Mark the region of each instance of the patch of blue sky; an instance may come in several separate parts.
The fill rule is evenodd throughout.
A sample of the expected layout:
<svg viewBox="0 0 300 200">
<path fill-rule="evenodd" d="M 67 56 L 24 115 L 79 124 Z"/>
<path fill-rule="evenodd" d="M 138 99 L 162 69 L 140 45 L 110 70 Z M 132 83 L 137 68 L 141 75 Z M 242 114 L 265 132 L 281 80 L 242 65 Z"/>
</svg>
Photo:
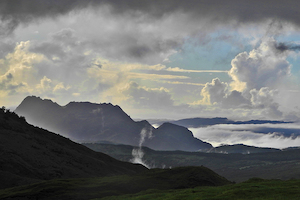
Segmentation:
<svg viewBox="0 0 300 200">
<path fill-rule="evenodd" d="M 251 39 L 242 37 L 236 33 L 227 33 L 219 31 L 210 35 L 201 42 L 196 38 L 188 38 L 185 42 L 180 51 L 169 58 L 169 62 L 165 64 L 168 67 L 177 67 L 182 69 L 197 70 L 227 70 L 227 71 L 231 69 L 231 62 L 235 57 L 238 54 L 245 51 L 249 51 L 253 48 L 250 44 Z M 217 77 L 226 82 L 231 81 L 227 73 L 192 73 L 188 76 L 195 79 L 196 78 L 203 80 L 200 82 L 210 82 L 212 78 L 216 78 Z"/>
<path fill-rule="evenodd" d="M 292 45 L 300 45 L 300 34 L 298 33 L 292 33 L 288 35 L 280 35 L 276 37 L 276 39 L 279 43 L 280 42 Z M 300 56 L 300 51 L 298 50 L 294 53 L 298 53 L 293 55 L 288 57 L 287 60 L 292 66 L 291 71 L 292 74 L 296 74 L 300 75 L 300 59 L 299 54 Z"/>
</svg>

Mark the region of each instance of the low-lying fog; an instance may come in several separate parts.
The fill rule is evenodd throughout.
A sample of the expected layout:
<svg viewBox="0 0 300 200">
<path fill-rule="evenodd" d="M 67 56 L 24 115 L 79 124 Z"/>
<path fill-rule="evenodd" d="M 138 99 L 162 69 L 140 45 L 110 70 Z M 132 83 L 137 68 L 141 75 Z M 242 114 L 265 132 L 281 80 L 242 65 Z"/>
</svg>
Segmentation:
<svg viewBox="0 0 300 200">
<path fill-rule="evenodd" d="M 219 146 L 222 144 L 242 144 L 260 147 L 285 148 L 289 147 L 300 146 L 300 124 L 290 123 L 285 124 L 242 124 L 238 125 L 232 124 L 222 124 L 204 127 L 198 128 L 189 128 L 193 133 L 195 137 L 207 142 L 211 143 L 214 147 Z"/>
</svg>

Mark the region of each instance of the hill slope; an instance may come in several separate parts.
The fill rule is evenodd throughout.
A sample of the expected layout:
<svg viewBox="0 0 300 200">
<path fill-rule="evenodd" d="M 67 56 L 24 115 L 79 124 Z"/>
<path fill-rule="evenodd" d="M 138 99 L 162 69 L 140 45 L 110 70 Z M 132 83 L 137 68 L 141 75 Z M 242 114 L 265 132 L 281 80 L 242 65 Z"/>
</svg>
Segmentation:
<svg viewBox="0 0 300 200">
<path fill-rule="evenodd" d="M 256 177 L 268 179 L 281 179 L 286 180 L 294 178 L 300 179 L 300 166 L 299 168 L 300 160 L 299 156 L 300 154 L 300 149 L 296 148 L 297 149 L 283 150 L 285 151 L 276 150 L 272 152 L 272 148 L 269 152 L 261 148 L 262 153 L 252 153 L 248 154 L 234 153 L 230 154 L 214 153 L 193 152 L 175 151 L 157 151 L 143 147 L 142 149 L 144 153 L 143 160 L 144 163 L 151 167 L 159 167 L 164 168 L 184 166 L 204 166 L 209 168 L 229 180 L 239 182 L 248 180 L 249 178 Z M 134 147 L 125 145 L 99 144 L 83 144 L 86 146 L 96 151 L 105 153 L 119 160 L 128 161 L 133 158 L 131 152 Z"/>
<path fill-rule="evenodd" d="M 31 185 L 8 189 L 0 191 L 0 199 L 18 199 L 22 198 L 33 199 L 55 199 L 64 199 L 81 200 L 98 198 L 102 198 L 107 196 L 127 194 L 132 194 L 143 191 L 160 191 L 174 189 L 178 189 L 191 188 L 203 186 L 218 186 L 227 185 L 232 183 L 214 172 L 204 167 L 181 167 L 183 168 L 165 169 L 153 169 L 135 175 L 127 176 L 129 175 L 100 178 L 86 179 L 73 179 L 53 180 Z"/>
<path fill-rule="evenodd" d="M 44 180 L 56 178 L 67 178 L 105 176 L 125 174 L 134 174 L 146 170 L 143 166 L 119 161 L 105 154 L 93 151 L 86 147 L 61 136 L 33 126 L 27 123 L 24 118 L 1 108 L 0 113 L 0 175 L 1 177 L 0 188 L 8 187 Z"/>
<path fill-rule="evenodd" d="M 60 134 L 78 142 L 89 142 L 108 141 L 113 143 L 117 143 L 138 146 L 141 140 L 141 133 L 143 129 L 145 130 L 144 139 L 146 140 L 144 145 L 157 150 L 175 150 L 196 151 L 205 149 L 209 149 L 213 146 L 193 137 L 193 134 L 186 128 L 176 125 L 168 123 L 163 125 L 157 129 L 153 128 L 147 121 L 134 122 L 119 106 L 115 106 L 111 104 L 96 104 L 88 102 L 72 102 L 64 106 L 60 106 L 50 100 L 43 100 L 37 97 L 31 96 L 25 98 L 15 111 L 18 114 L 26 117 L 29 122 Z"/>
</svg>

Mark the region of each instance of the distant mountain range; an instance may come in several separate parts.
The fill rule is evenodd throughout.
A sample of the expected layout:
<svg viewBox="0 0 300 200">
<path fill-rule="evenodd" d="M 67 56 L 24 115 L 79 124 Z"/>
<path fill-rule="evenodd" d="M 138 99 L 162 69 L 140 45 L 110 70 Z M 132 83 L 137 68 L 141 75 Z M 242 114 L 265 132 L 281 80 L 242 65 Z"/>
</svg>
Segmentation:
<svg viewBox="0 0 300 200">
<path fill-rule="evenodd" d="M 126 162 L 119 161 L 103 153 L 95 152 L 84 146 L 76 143 L 66 138 L 54 133 L 49 132 L 43 129 L 35 127 L 27 123 L 23 117 L 19 117 L 18 114 L 2 109 L 0 111 L 0 175 L 1 179 L 0 184 L 0 188 L 10 187 L 45 180 L 60 178 L 81 178 L 117 175 L 133 174 L 147 170 L 143 165 L 137 165 Z"/>
<path fill-rule="evenodd" d="M 236 121 L 230 120 L 227 118 L 215 117 L 217 118 L 191 118 L 176 120 L 149 120 L 150 123 L 160 125 L 167 122 L 181 126 L 183 126 L 189 128 L 197 128 L 202 127 L 215 125 L 220 124 L 273 124 L 292 123 L 290 122 L 281 121 L 263 120 L 258 120 L 240 121 Z"/>
<path fill-rule="evenodd" d="M 211 153 L 218 153 L 229 154 L 234 153 L 245 154 L 262 153 L 277 152 L 281 152 L 282 150 L 274 148 L 266 148 L 250 146 L 242 144 L 237 144 L 233 145 L 224 145 L 217 147 L 211 149 L 206 152 Z"/>
<path fill-rule="evenodd" d="M 15 111 L 18 114 L 25 117 L 28 122 L 62 135 L 78 142 L 99 142 L 107 141 L 107 142 L 137 146 L 141 145 L 149 147 L 156 150 L 174 150 L 193 151 L 204 150 L 212 148 L 211 144 L 202 141 L 194 137 L 191 131 L 184 127 L 166 122 L 157 128 L 152 127 L 146 120 L 142 121 L 136 122 L 129 117 L 119 106 L 115 106 L 111 104 L 98 104 L 87 102 L 71 102 L 65 106 L 61 106 L 56 103 L 46 99 L 44 100 L 38 97 L 30 96 L 25 98 Z"/>
</svg>

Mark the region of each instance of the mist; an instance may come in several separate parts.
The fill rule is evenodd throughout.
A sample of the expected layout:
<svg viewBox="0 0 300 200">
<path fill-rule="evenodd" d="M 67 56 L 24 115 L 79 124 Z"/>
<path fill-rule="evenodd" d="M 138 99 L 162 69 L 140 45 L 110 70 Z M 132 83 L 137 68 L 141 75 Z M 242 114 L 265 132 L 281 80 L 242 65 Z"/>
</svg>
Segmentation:
<svg viewBox="0 0 300 200">
<path fill-rule="evenodd" d="M 142 146 L 146 138 L 150 138 L 149 139 L 152 137 L 152 129 L 148 130 L 147 128 L 143 128 L 140 133 L 140 137 L 139 146 L 138 148 L 134 148 L 132 151 L 132 155 L 133 157 L 130 161 L 130 162 L 138 164 L 141 164 L 149 169 L 152 168 L 147 164 L 145 163 L 143 159 L 144 153 Z"/>
<path fill-rule="evenodd" d="M 193 133 L 195 137 L 204 141 L 211 143 L 215 147 L 225 144 L 231 145 L 236 144 L 243 144 L 252 146 L 263 147 L 278 148 L 280 149 L 297 146 L 300 146 L 300 124 L 290 123 L 286 124 L 248 124 L 236 125 L 228 124 L 215 125 L 206 127 L 198 128 L 189 128 Z"/>
</svg>

